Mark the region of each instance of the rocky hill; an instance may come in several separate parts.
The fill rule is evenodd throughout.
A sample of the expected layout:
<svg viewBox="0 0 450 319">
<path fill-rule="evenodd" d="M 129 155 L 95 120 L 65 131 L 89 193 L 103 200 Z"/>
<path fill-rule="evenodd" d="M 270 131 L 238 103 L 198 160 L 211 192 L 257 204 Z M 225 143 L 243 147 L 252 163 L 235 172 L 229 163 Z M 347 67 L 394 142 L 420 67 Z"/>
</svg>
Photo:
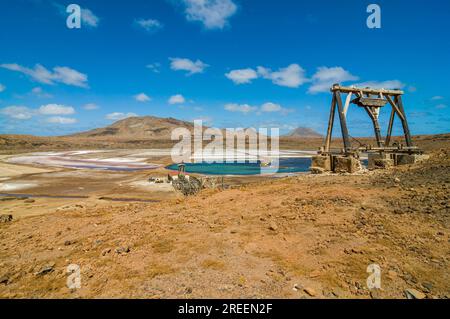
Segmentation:
<svg viewBox="0 0 450 319">
<path fill-rule="evenodd" d="M 101 128 L 94 129 L 89 131 L 70 135 L 70 137 L 91 138 L 121 138 L 140 139 L 144 138 L 149 139 L 153 139 L 170 140 L 172 130 L 179 127 L 186 128 L 193 131 L 193 123 L 175 119 L 173 118 L 160 118 L 152 116 L 146 116 L 144 117 L 133 117 L 121 120 L 116 122 L 111 125 Z"/>
<path fill-rule="evenodd" d="M 324 136 L 310 128 L 304 127 L 298 127 L 286 135 L 285 136 L 285 137 L 296 138 L 321 138 Z"/>
</svg>

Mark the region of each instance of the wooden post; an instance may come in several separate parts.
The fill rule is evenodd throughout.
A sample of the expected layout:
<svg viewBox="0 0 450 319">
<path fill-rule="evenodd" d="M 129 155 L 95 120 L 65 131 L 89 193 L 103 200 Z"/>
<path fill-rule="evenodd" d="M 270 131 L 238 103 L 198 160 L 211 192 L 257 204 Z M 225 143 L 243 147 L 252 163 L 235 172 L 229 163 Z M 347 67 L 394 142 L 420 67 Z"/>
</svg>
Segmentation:
<svg viewBox="0 0 450 319">
<path fill-rule="evenodd" d="M 338 107 L 338 114 L 339 112 L 341 130 L 343 138 L 345 152 L 347 153 L 351 148 L 351 144 L 349 139 L 349 135 L 346 121 L 346 117 L 344 113 L 341 96 L 339 91 L 335 91 L 336 99 Z"/>
<path fill-rule="evenodd" d="M 391 113 L 388 127 L 387 132 L 385 143 L 385 146 L 388 147 L 389 147 L 392 134 L 393 126 L 395 118 L 395 113 L 396 113 L 394 108 L 393 107 Z"/>
<path fill-rule="evenodd" d="M 399 109 L 403 116 L 402 123 L 405 138 L 407 146 L 409 147 L 413 146 L 413 145 L 410 133 L 409 128 L 407 121 L 406 116 L 403 105 L 401 96 L 399 95 L 400 96 L 396 96 L 396 103 Z"/>
<path fill-rule="evenodd" d="M 329 121 L 328 125 L 327 134 L 325 142 L 325 147 L 324 151 L 329 153 L 331 141 L 333 128 L 334 123 L 335 111 L 336 99 L 335 92 L 333 92 L 331 107 Z"/>
<path fill-rule="evenodd" d="M 366 106 L 364 108 L 368 114 L 372 121 L 374 128 L 375 135 L 377 142 L 378 147 L 382 147 L 383 146 L 383 142 L 381 136 L 380 128 L 379 123 L 375 115 L 373 114 L 372 109 Z"/>
</svg>

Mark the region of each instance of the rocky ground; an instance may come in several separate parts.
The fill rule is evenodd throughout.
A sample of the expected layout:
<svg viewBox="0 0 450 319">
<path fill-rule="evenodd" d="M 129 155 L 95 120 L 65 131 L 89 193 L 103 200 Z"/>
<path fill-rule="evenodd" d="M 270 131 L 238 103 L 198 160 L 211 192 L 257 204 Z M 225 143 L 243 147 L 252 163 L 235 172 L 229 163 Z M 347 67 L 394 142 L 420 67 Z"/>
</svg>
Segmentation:
<svg viewBox="0 0 450 319">
<path fill-rule="evenodd" d="M 254 183 L 223 191 L 206 190 L 195 197 L 180 198 L 158 203 L 125 203 L 118 205 L 75 205 L 65 210 L 0 223 L 0 298 L 103 298 L 107 297 L 142 298 L 263 298 L 445 298 L 450 298 L 449 262 L 450 234 L 449 226 L 450 148 L 433 152 L 431 159 L 425 163 L 356 175 L 306 175 Z M 381 289 L 368 289 L 366 282 L 368 275 L 367 266 L 377 263 L 381 269 Z M 66 284 L 68 276 L 67 268 L 72 263 L 81 267 L 81 289 L 69 289 Z"/>
</svg>

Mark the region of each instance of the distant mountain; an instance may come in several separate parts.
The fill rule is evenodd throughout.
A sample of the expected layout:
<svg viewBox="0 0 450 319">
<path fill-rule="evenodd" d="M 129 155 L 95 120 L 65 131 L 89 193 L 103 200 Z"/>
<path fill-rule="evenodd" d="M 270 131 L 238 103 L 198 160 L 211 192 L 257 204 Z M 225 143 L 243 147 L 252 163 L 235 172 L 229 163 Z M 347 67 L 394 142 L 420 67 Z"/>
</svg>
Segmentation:
<svg viewBox="0 0 450 319">
<path fill-rule="evenodd" d="M 298 127 L 286 135 L 284 135 L 284 137 L 299 138 L 323 138 L 323 135 L 317 132 L 310 128 L 302 127 Z"/>
<path fill-rule="evenodd" d="M 86 132 L 77 133 L 69 136 L 71 137 L 90 138 L 120 138 L 139 139 L 143 138 L 148 139 L 166 139 L 170 140 L 172 130 L 179 127 L 186 128 L 193 131 L 193 123 L 172 118 L 162 118 L 150 116 L 143 117 L 131 117 L 116 122 L 106 127 L 94 129 Z"/>
</svg>

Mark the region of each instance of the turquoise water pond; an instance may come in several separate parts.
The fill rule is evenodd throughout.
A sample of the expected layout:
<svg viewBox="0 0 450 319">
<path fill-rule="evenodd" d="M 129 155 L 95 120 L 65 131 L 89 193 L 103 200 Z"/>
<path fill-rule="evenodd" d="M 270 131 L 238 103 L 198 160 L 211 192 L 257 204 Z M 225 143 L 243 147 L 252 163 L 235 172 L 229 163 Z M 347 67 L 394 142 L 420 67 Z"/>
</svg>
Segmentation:
<svg viewBox="0 0 450 319">
<path fill-rule="evenodd" d="M 281 158 L 279 165 L 279 169 L 275 171 L 269 167 L 261 167 L 259 162 L 257 163 L 205 163 L 186 163 L 186 173 L 194 173 L 210 175 L 257 175 L 267 173 L 287 173 L 308 172 L 311 162 L 311 158 Z M 173 164 L 166 167 L 171 170 L 178 170 L 178 164 Z"/>
<path fill-rule="evenodd" d="M 308 172 L 311 165 L 311 158 L 280 158 L 279 169 L 276 171 L 273 169 L 260 166 L 260 162 L 256 163 L 205 163 L 207 162 L 199 163 L 186 163 L 186 173 L 193 173 L 209 175 L 257 175 L 271 173 L 293 173 Z M 168 169 L 178 171 L 178 164 L 173 164 L 166 167 Z M 367 160 L 363 160 L 362 164 L 367 166 Z"/>
</svg>

